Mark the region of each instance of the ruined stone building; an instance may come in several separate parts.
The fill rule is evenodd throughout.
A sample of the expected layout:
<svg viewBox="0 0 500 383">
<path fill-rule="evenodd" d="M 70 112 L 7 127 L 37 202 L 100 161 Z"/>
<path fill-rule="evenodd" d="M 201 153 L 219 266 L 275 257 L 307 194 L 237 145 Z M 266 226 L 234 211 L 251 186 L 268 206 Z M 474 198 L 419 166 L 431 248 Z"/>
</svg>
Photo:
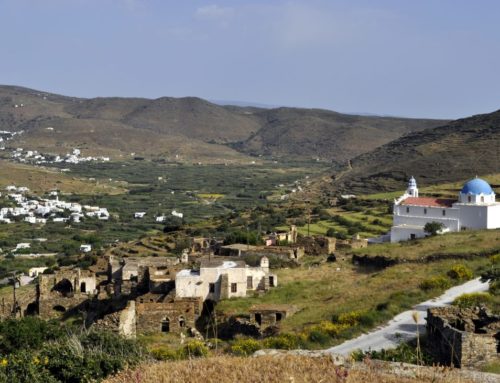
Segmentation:
<svg viewBox="0 0 500 383">
<path fill-rule="evenodd" d="M 232 297 L 245 297 L 248 291 L 265 291 L 277 285 L 277 277 L 269 271 L 269 260 L 263 256 L 258 267 L 247 266 L 244 261 L 202 260 L 199 270 L 186 270 L 187 257 L 122 257 L 109 256 L 99 258 L 96 265 L 87 270 L 76 268 L 63 268 L 52 274 L 40 274 L 37 285 L 32 294 L 25 294 L 19 297 L 16 305 L 0 301 L 0 316 L 5 317 L 20 316 L 37 314 L 44 319 L 70 317 L 76 315 L 81 315 L 86 324 L 108 329 L 133 338 L 138 333 L 179 333 L 184 330 L 193 329 L 206 308 L 203 301 L 210 300 L 215 302 L 221 299 Z"/>
<path fill-rule="evenodd" d="M 435 353 L 435 357 L 441 364 L 452 365 L 456 367 L 475 368 L 490 362 L 500 362 L 500 316 L 494 316 L 488 313 L 485 308 L 463 309 L 453 306 L 432 308 L 428 309 L 427 320 L 427 336 L 430 348 Z"/>
<path fill-rule="evenodd" d="M 44 318 L 54 318 L 77 306 L 84 304 L 88 301 L 90 297 L 98 294 L 95 274 L 90 271 L 83 270 L 77 268 L 73 269 L 63 269 L 54 274 L 40 274 L 37 289 L 37 294 L 38 314 Z"/>
<path fill-rule="evenodd" d="M 277 276 L 269 272 L 269 261 L 266 257 L 262 257 L 259 267 L 251 267 L 242 261 L 229 261 L 220 259 L 212 260 L 202 260 L 200 266 L 199 270 L 194 270 L 186 269 L 178 272 L 175 281 L 177 298 L 189 298 L 198 297 L 204 300 L 218 301 L 222 299 L 234 297 L 245 297 L 248 291 L 265 291 L 272 287 L 277 286 Z"/>
<path fill-rule="evenodd" d="M 289 231 L 285 231 L 275 232 L 268 235 L 263 238 L 264 242 L 265 242 L 266 246 L 271 246 L 291 244 L 295 244 L 297 241 L 298 233 L 296 225 L 291 225 Z"/>
<path fill-rule="evenodd" d="M 275 257 L 287 261 L 294 261 L 298 262 L 305 254 L 303 247 L 299 246 L 255 246 L 243 244 L 230 244 L 232 245 L 221 246 L 218 253 L 219 256 L 232 257 Z"/>
<path fill-rule="evenodd" d="M 255 305 L 250 308 L 251 320 L 257 324 L 262 331 L 269 327 L 273 326 L 277 326 L 282 320 L 292 315 L 298 311 L 298 309 L 296 306 L 284 304 L 258 304 L 260 305 Z"/>
</svg>

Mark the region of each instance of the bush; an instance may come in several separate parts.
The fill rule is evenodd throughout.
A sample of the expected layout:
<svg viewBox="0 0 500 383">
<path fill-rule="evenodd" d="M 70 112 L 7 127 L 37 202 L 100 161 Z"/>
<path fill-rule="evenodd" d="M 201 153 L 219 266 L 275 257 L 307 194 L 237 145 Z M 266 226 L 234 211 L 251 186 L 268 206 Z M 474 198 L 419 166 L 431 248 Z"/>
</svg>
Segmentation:
<svg viewBox="0 0 500 383">
<path fill-rule="evenodd" d="M 45 321 L 37 317 L 28 316 L 21 319 L 9 319 L 0 323 L 0 352 L 7 354 L 26 349 L 27 350 L 39 349 L 45 342 L 57 339 L 63 336 L 64 332 L 60 325 L 54 321 Z"/>
<path fill-rule="evenodd" d="M 473 273 L 469 268 L 462 264 L 458 264 L 454 266 L 447 272 L 448 276 L 453 279 L 458 280 L 468 280 L 473 278 Z"/>
<path fill-rule="evenodd" d="M 420 289 L 427 291 L 437 289 L 446 289 L 450 287 L 451 287 L 451 283 L 449 279 L 443 276 L 436 276 L 424 280 L 419 284 Z"/>
<path fill-rule="evenodd" d="M 0 357 L 0 382 L 11 383 L 23 383 L 27 382 L 34 383 L 60 383 L 44 368 L 48 361 L 35 356 L 29 351 L 18 351 L 17 353 L 4 357 Z"/>
<path fill-rule="evenodd" d="M 162 361 L 179 360 L 182 356 L 180 352 L 176 350 L 174 350 L 164 347 L 159 347 L 152 349 L 150 352 L 153 357 L 157 360 Z"/>
<path fill-rule="evenodd" d="M 40 353 L 40 360 L 48 361 L 45 367 L 58 381 L 67 382 L 82 383 L 92 381 L 98 381 L 127 367 L 136 365 L 142 360 L 143 354 L 135 341 L 125 339 L 113 333 L 101 331 L 94 331 L 88 334 L 78 335 L 72 335 L 54 342 L 45 344 Z"/>
<path fill-rule="evenodd" d="M 239 339 L 234 342 L 231 347 L 231 352 L 236 355 L 243 356 L 248 356 L 252 354 L 256 351 L 262 348 L 262 346 L 260 342 L 254 339 L 250 338 L 244 339 Z"/>
<path fill-rule="evenodd" d="M 326 236 L 329 237 L 335 237 L 336 231 L 335 233 L 335 229 L 331 228 L 329 228 L 326 232 Z"/>
<path fill-rule="evenodd" d="M 293 334 L 285 333 L 277 336 L 268 338 L 264 340 L 263 344 L 265 348 L 282 349 L 288 350 L 300 348 L 300 347 L 304 346 L 306 340 L 304 336 Z"/>
<path fill-rule="evenodd" d="M 364 313 L 361 311 L 353 311 L 351 312 L 343 313 L 339 315 L 336 319 L 336 322 L 347 326 L 352 327 L 360 323 L 361 318 Z"/>
<path fill-rule="evenodd" d="M 469 294 L 464 294 L 455 299 L 452 304 L 461 308 L 470 308 L 483 305 L 486 305 L 492 302 L 492 296 L 488 293 L 471 293 Z"/>
<path fill-rule="evenodd" d="M 209 351 L 208 349 L 202 341 L 196 340 L 191 340 L 185 344 L 183 348 L 179 351 L 179 355 L 183 358 L 201 357 L 205 357 L 207 356 Z"/>
<path fill-rule="evenodd" d="M 438 235 L 437 234 L 438 232 L 444 228 L 444 224 L 437 222 L 433 221 L 425 224 L 424 229 L 425 232 L 432 236 Z"/>
<path fill-rule="evenodd" d="M 497 281 L 493 281 L 490 285 L 489 290 L 490 293 L 496 296 L 500 295 L 500 280 L 495 280 Z"/>
<path fill-rule="evenodd" d="M 326 333 L 325 332 L 318 329 L 314 329 L 309 332 L 308 339 L 309 341 L 322 345 L 326 345 L 331 339 L 331 337 Z"/>
<path fill-rule="evenodd" d="M 421 350 L 422 353 L 417 358 L 417 350 L 415 346 L 407 343 L 402 343 L 396 347 L 398 348 L 387 350 L 383 349 L 379 351 L 364 351 L 359 350 L 351 354 L 354 360 L 358 361 L 362 361 L 366 358 L 388 361 L 397 362 L 416 364 L 424 363 L 424 365 L 431 365 L 433 361 L 431 356 L 424 350 Z"/>
</svg>

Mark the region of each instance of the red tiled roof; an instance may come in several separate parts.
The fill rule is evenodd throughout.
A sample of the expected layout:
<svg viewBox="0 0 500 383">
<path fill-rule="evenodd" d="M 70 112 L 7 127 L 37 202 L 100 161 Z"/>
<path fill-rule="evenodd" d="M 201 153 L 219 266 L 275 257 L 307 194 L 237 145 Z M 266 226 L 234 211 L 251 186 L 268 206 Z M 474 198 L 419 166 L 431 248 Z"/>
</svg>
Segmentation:
<svg viewBox="0 0 500 383">
<path fill-rule="evenodd" d="M 456 200 L 450 199 L 437 198 L 429 197 L 407 197 L 402 203 L 402 205 L 424 206 L 433 207 L 451 207 L 453 203 L 457 202 Z"/>
</svg>

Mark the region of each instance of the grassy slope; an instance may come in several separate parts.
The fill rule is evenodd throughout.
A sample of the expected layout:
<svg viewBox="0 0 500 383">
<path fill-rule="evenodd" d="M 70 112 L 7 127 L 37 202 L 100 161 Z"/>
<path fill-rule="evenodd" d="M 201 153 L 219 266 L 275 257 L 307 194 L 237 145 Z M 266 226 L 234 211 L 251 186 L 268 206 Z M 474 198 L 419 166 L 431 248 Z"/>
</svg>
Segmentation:
<svg viewBox="0 0 500 383">
<path fill-rule="evenodd" d="M 418 286 L 424 279 L 444 273 L 460 261 L 446 260 L 423 264 L 401 264 L 378 271 L 364 270 L 353 265 L 349 260 L 329 264 L 323 264 L 318 267 L 303 266 L 297 269 L 288 269 L 276 270 L 278 277 L 278 287 L 263 295 L 250 298 L 233 299 L 222 301 L 218 306 L 219 312 L 236 315 L 246 313 L 253 304 L 266 303 L 281 303 L 294 304 L 302 310 L 282 322 L 282 330 L 299 332 L 308 326 L 323 321 L 330 321 L 334 315 L 354 311 L 377 310 L 377 305 L 385 305 L 385 309 L 378 312 L 375 319 L 380 322 L 386 320 L 420 302 L 437 295 L 440 291 L 423 292 Z M 488 260 L 480 258 L 461 262 L 476 270 L 488 264 Z M 355 334 L 345 334 L 346 338 Z"/>
<path fill-rule="evenodd" d="M 376 244 L 364 249 L 353 250 L 353 253 L 359 255 L 365 255 L 369 257 L 384 257 L 390 259 L 410 261 L 420 261 L 430 257 L 438 258 L 457 257 L 464 257 L 472 254 L 487 253 L 496 251 L 500 252 L 500 229 L 495 230 L 469 231 L 458 233 L 450 233 L 445 235 L 411 241 L 401 242 L 393 244 Z"/>
<path fill-rule="evenodd" d="M 0 160 L 0 189 L 4 189 L 6 185 L 25 186 L 31 189 L 29 190 L 39 193 L 45 193 L 51 190 L 59 190 L 64 193 L 95 194 L 101 193 L 112 194 L 122 194 L 125 190 L 121 184 L 114 184 L 110 182 L 100 182 L 98 183 L 79 178 L 51 169 L 20 164 L 13 163 L 4 160 Z"/>
</svg>

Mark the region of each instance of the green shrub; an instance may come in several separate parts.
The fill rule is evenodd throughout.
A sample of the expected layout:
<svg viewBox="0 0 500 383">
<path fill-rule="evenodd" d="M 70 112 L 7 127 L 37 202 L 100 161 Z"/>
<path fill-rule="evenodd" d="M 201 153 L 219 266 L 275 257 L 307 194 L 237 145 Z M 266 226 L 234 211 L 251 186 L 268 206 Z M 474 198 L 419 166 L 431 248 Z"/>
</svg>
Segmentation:
<svg viewBox="0 0 500 383">
<path fill-rule="evenodd" d="M 159 347 L 152 349 L 150 352 L 153 357 L 157 360 L 162 361 L 177 360 L 181 359 L 182 355 L 179 351 L 164 347 Z"/>
<path fill-rule="evenodd" d="M 262 346 L 260 342 L 254 339 L 250 338 L 244 339 L 239 339 L 234 342 L 231 347 L 231 352 L 236 355 L 245 356 L 251 355 L 256 351 L 262 348 Z"/>
<path fill-rule="evenodd" d="M 63 336 L 64 332 L 59 323 L 52 321 L 46 321 L 36 317 L 27 316 L 21 319 L 9 319 L 0 323 L 0 352 L 6 354 L 25 349 L 31 350 L 40 348 L 44 342 L 57 339 Z"/>
<path fill-rule="evenodd" d="M 48 360 L 42 360 L 34 355 L 29 351 L 20 351 L 5 357 L 0 357 L 0 382 L 5 383 L 24 383 L 28 382 L 33 383 L 60 383 L 44 368 Z"/>
<path fill-rule="evenodd" d="M 359 311 L 353 311 L 344 313 L 338 315 L 336 322 L 340 324 L 346 325 L 352 327 L 358 324 L 359 324 L 361 318 L 364 313 L 365 312 Z"/>
<path fill-rule="evenodd" d="M 180 351 L 179 355 L 183 358 L 201 357 L 205 357 L 208 355 L 209 351 L 208 349 L 202 341 L 196 340 L 191 340 L 186 343 Z"/>
<path fill-rule="evenodd" d="M 332 339 L 328 333 L 319 329 L 314 329 L 309 332 L 308 336 L 308 340 L 315 343 L 322 345 L 326 344 Z"/>
<path fill-rule="evenodd" d="M 42 348 L 40 354 L 40 360 L 48 361 L 45 367 L 56 379 L 63 382 L 82 383 L 92 381 L 98 381 L 127 367 L 136 365 L 143 359 L 143 353 L 135 341 L 125 339 L 114 333 L 101 331 L 95 331 L 80 336 L 74 335 L 52 342 L 46 343 Z"/>
<path fill-rule="evenodd" d="M 449 279 L 444 276 L 436 276 L 424 280 L 420 283 L 419 288 L 426 291 L 436 289 L 446 289 L 450 287 L 451 287 L 451 283 Z"/>
<path fill-rule="evenodd" d="M 447 272 L 448 276 L 453 279 L 458 280 L 468 280 L 473 278 L 473 272 L 466 266 L 462 264 L 458 264 L 454 266 Z"/>
<path fill-rule="evenodd" d="M 357 361 L 362 361 L 367 357 L 371 359 L 416 364 L 424 363 L 426 365 L 432 364 L 432 357 L 423 351 L 417 359 L 417 350 L 415 346 L 407 343 L 402 343 L 396 348 L 387 350 L 383 349 L 379 351 L 365 351 L 357 350 L 351 354 L 352 358 Z"/>
<path fill-rule="evenodd" d="M 497 296 L 500 295 L 500 280 L 496 280 L 496 281 L 491 282 L 489 289 L 489 292 L 493 295 Z"/>
<path fill-rule="evenodd" d="M 463 294 L 455 299 L 452 304 L 461 308 L 469 308 L 488 304 L 492 302 L 492 296 L 488 293 L 472 293 L 468 294 Z"/>
<path fill-rule="evenodd" d="M 285 333 L 274 337 L 270 337 L 264 340 L 263 344 L 265 348 L 284 349 L 288 350 L 295 349 L 299 348 L 304 346 L 306 340 L 304 336 L 295 334 Z"/>
</svg>

